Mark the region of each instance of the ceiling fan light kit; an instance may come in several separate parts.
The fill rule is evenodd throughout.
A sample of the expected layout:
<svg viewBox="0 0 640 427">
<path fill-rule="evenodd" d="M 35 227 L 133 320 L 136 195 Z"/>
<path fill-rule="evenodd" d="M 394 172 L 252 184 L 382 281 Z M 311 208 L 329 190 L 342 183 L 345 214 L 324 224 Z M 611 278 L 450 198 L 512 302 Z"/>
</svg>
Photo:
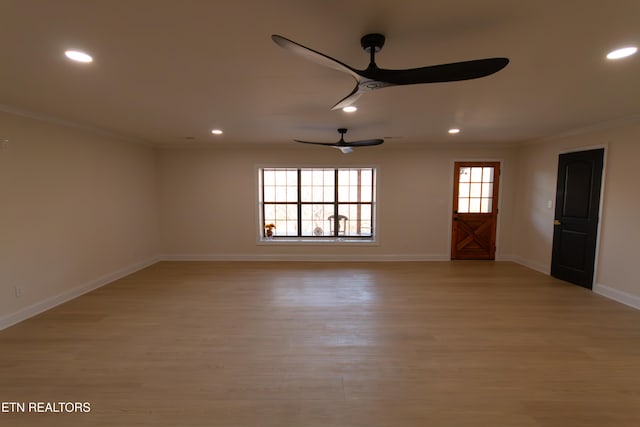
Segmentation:
<svg viewBox="0 0 640 427">
<path fill-rule="evenodd" d="M 327 67 L 349 74 L 354 78 L 356 84 L 353 90 L 349 94 L 334 105 L 331 110 L 342 109 L 352 105 L 363 93 L 391 86 L 460 81 L 480 78 L 488 76 L 501 70 L 508 65 L 510 59 L 502 57 L 490 58 L 428 66 L 419 68 L 394 70 L 379 68 L 375 61 L 375 54 L 381 51 L 386 39 L 384 35 L 377 33 L 372 33 L 362 37 L 360 41 L 362 47 L 370 56 L 370 63 L 366 69 L 358 70 L 336 59 L 279 35 L 272 35 L 272 40 L 281 47 L 306 59 Z M 367 140 L 379 142 L 357 145 L 349 143 L 350 148 L 354 146 L 377 145 L 381 144 L 384 140 Z M 347 129 L 339 129 L 341 136 L 341 143 L 346 144 L 342 138 Z M 340 148 L 338 144 L 316 143 L 324 145 L 330 145 Z M 296 141 L 306 143 L 315 142 Z"/>
</svg>

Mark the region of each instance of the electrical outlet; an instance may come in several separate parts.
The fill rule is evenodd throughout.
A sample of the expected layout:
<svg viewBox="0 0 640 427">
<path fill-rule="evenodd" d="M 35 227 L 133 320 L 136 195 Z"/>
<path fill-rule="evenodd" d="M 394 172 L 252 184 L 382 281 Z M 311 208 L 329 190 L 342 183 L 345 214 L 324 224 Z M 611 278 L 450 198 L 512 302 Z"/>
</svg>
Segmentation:
<svg viewBox="0 0 640 427">
<path fill-rule="evenodd" d="M 3 151 L 7 151 L 9 148 L 9 140 L 5 138 L 4 137 L 1 141 L 0 139 L 0 150 Z"/>
<path fill-rule="evenodd" d="M 16 298 L 18 298 L 22 297 L 24 292 L 23 288 L 19 286 L 15 286 L 15 294 Z"/>
</svg>

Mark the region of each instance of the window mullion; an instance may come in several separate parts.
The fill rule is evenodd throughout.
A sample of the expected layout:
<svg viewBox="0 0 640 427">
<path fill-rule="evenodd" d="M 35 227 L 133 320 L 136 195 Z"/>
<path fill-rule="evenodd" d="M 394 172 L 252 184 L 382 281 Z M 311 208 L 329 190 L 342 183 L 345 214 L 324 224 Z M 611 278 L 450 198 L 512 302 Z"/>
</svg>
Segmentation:
<svg viewBox="0 0 640 427">
<path fill-rule="evenodd" d="M 361 205 L 362 199 L 362 170 L 358 168 L 357 173 L 357 198 L 356 215 L 357 219 L 356 228 L 356 232 L 359 236 L 361 233 L 361 215 L 362 209 Z"/>
<path fill-rule="evenodd" d="M 265 183 L 264 185 L 265 180 L 264 175 L 264 168 L 263 168 L 261 169 L 260 170 L 260 187 L 261 196 L 260 194 L 261 208 L 261 219 L 262 217 L 261 231 L 262 237 L 266 237 L 265 224 L 266 226 L 265 209 L 265 200 L 264 189 Z"/>
<path fill-rule="evenodd" d="M 300 237 L 302 236 L 302 202 L 301 197 L 302 199 L 301 182 L 301 168 L 297 168 L 297 198 L 298 196 L 297 205 L 297 236 Z"/>
<path fill-rule="evenodd" d="M 338 207 L 339 206 L 338 199 L 338 193 L 339 195 L 338 189 L 339 181 L 338 183 L 339 170 L 337 167 L 334 171 L 334 227 L 334 231 L 333 233 L 334 237 L 338 237 L 339 218 Z"/>
</svg>

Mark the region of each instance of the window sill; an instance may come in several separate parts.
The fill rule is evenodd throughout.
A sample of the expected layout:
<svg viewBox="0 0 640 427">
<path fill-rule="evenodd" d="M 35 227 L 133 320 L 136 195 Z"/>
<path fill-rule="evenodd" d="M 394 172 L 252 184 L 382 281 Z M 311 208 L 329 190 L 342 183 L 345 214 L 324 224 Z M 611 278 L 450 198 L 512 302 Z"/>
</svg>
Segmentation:
<svg viewBox="0 0 640 427">
<path fill-rule="evenodd" d="M 295 238 L 284 238 L 268 239 L 262 238 L 257 241 L 257 245 L 310 245 L 314 246 L 331 245 L 378 245 L 376 238 L 369 239 L 355 238 L 350 238 L 346 237 L 342 238 L 324 238 L 320 239 L 314 238 Z"/>
</svg>

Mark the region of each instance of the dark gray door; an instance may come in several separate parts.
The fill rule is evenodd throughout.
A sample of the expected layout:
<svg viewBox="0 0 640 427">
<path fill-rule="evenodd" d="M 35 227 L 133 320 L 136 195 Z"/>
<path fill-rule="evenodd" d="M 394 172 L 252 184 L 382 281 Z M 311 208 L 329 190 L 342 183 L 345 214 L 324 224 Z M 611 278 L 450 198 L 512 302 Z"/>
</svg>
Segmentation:
<svg viewBox="0 0 640 427">
<path fill-rule="evenodd" d="M 604 149 L 593 150 L 561 154 L 559 158 L 551 271 L 551 275 L 560 279 L 591 289 L 593 284 L 593 278 L 599 214 L 599 209 Z"/>
</svg>

